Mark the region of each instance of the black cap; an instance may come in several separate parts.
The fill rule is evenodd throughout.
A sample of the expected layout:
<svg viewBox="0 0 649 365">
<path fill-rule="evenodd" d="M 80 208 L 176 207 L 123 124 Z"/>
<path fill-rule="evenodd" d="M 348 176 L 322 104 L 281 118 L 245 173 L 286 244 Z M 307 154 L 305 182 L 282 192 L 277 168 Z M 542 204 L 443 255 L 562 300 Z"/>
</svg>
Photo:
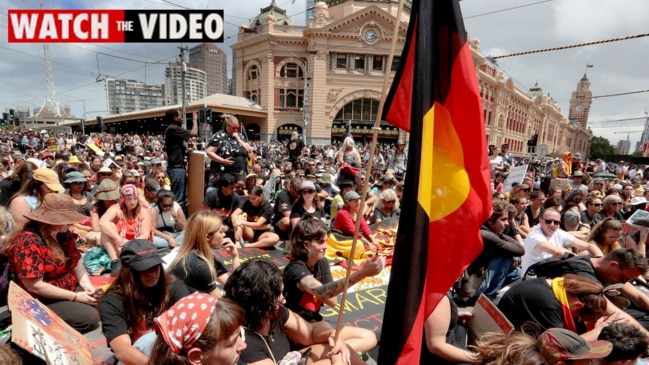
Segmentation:
<svg viewBox="0 0 649 365">
<path fill-rule="evenodd" d="M 142 239 L 135 239 L 127 242 L 124 246 L 120 255 L 120 258 L 122 265 L 127 265 L 136 271 L 140 272 L 145 271 L 157 265 L 161 265 L 163 262 L 152 242 Z"/>
</svg>

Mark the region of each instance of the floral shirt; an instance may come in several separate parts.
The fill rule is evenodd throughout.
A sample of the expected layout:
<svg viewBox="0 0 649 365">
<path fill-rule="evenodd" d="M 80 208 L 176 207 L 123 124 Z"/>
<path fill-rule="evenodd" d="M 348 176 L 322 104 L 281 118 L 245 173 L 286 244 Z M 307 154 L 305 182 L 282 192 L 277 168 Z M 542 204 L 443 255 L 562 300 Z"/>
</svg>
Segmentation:
<svg viewBox="0 0 649 365">
<path fill-rule="evenodd" d="M 65 253 L 66 258 L 65 262 L 61 262 L 54 257 L 51 250 L 47 247 L 39 236 L 30 230 L 23 230 L 15 239 L 11 247 L 10 258 L 10 263 L 12 270 L 17 276 L 19 280 L 26 279 L 43 278 L 44 282 L 48 283 L 61 288 L 73 291 L 76 289 L 78 282 L 77 278 L 73 271 L 81 257 L 72 235 L 68 232 L 58 235 L 58 239 Z"/>
</svg>

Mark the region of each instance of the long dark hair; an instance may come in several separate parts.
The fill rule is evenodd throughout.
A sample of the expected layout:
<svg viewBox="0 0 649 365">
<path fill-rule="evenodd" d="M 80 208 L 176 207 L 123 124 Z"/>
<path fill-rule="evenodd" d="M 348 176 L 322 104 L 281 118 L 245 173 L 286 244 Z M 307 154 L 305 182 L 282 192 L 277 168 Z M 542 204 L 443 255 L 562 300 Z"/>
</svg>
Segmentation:
<svg viewBox="0 0 649 365">
<path fill-rule="evenodd" d="M 168 287 L 170 280 L 160 264 L 160 276 L 157 284 L 151 288 L 145 288 L 142 283 L 140 277 L 140 273 L 132 269 L 127 265 L 123 265 L 119 271 L 117 278 L 104 295 L 112 294 L 118 297 L 122 302 L 125 312 L 125 320 L 130 331 L 137 327 L 141 319 L 147 316 L 158 317 L 169 305 L 169 294 Z"/>
</svg>

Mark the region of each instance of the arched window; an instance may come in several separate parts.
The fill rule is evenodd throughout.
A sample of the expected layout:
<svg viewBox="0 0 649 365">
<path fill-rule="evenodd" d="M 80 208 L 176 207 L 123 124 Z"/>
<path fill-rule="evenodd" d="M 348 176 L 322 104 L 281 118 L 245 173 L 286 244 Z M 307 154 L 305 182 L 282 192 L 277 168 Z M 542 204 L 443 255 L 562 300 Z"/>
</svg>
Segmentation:
<svg viewBox="0 0 649 365">
<path fill-rule="evenodd" d="M 257 66 L 255 65 L 253 66 L 251 66 L 248 70 L 247 76 L 248 80 L 254 80 L 258 79 L 259 75 L 259 70 Z"/>
<path fill-rule="evenodd" d="M 282 67 L 280 71 L 280 77 L 287 78 L 302 78 L 303 76 L 303 71 L 301 67 L 300 67 L 295 63 L 288 63 Z"/>
</svg>

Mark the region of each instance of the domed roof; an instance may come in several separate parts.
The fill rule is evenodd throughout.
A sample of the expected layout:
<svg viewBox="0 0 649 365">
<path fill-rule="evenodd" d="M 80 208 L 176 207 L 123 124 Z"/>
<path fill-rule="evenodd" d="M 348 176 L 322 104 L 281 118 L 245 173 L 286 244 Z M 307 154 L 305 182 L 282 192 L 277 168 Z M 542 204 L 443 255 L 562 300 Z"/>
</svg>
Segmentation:
<svg viewBox="0 0 649 365">
<path fill-rule="evenodd" d="M 269 6 L 260 9 L 260 14 L 253 18 L 249 26 L 253 29 L 267 24 L 269 17 L 273 20 L 274 24 L 279 25 L 294 25 L 293 20 L 286 15 L 286 11 L 278 6 L 274 0 L 273 0 Z"/>
<path fill-rule="evenodd" d="M 586 73 L 584 73 L 584 75 L 580 81 L 582 82 L 585 81 L 589 81 L 589 80 Z"/>
</svg>

